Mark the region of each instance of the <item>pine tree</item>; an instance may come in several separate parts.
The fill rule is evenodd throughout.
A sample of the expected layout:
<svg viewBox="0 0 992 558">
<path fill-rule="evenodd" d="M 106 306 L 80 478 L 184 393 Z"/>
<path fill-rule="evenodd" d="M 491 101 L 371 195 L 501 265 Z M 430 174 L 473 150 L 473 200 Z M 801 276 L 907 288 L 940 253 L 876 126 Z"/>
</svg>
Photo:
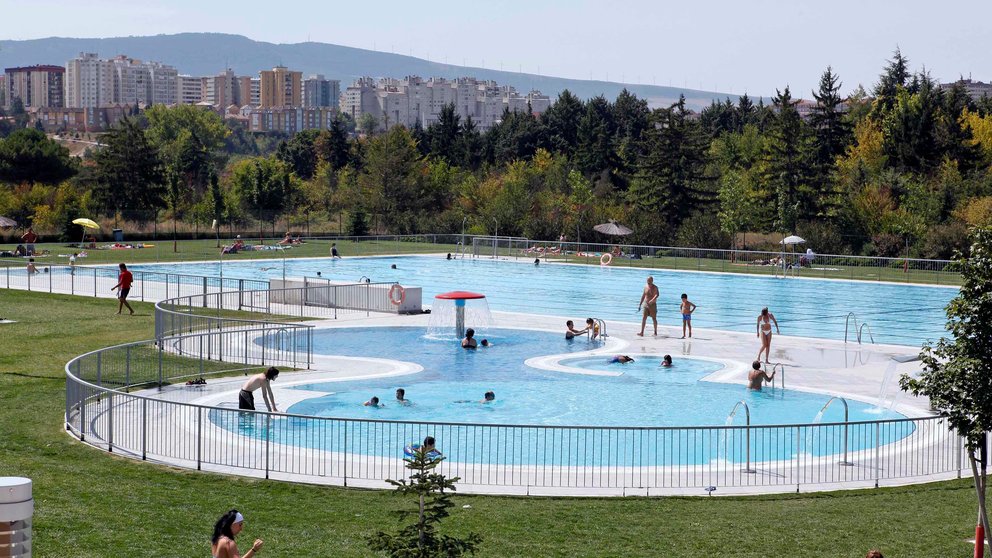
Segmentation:
<svg viewBox="0 0 992 558">
<path fill-rule="evenodd" d="M 559 95 L 558 99 L 541 116 L 541 122 L 547 128 L 548 142 L 548 147 L 551 151 L 565 154 L 570 157 L 574 152 L 578 143 L 578 130 L 579 122 L 585 112 L 585 105 L 573 94 L 565 88 Z"/>
<path fill-rule="evenodd" d="M 95 197 L 105 208 L 113 209 L 115 215 L 121 213 L 126 218 L 136 217 L 139 212 L 158 209 L 164 200 L 165 193 L 162 164 L 156 148 L 149 142 L 144 133 L 131 118 L 124 118 L 100 139 L 105 144 L 94 156 L 96 164 L 96 182 Z"/>
<path fill-rule="evenodd" d="M 772 103 L 776 112 L 768 133 L 769 139 L 766 149 L 766 162 L 767 172 L 764 183 L 770 188 L 776 211 L 776 219 L 775 226 L 782 231 L 794 231 L 798 220 L 811 214 L 808 207 L 812 204 L 807 177 L 807 136 L 803 121 L 795 107 L 798 102 L 792 100 L 790 89 L 786 87 L 784 91 L 778 91 Z"/>
<path fill-rule="evenodd" d="M 697 120 L 691 118 L 683 97 L 668 109 L 659 109 L 652 113 L 651 124 L 643 136 L 638 169 L 628 194 L 628 200 L 638 208 L 656 218 L 662 215 L 669 226 L 675 228 L 691 214 L 714 200 L 714 194 L 705 173 L 705 152 L 709 144 L 707 136 Z"/>
<path fill-rule="evenodd" d="M 815 191 L 812 200 L 815 206 L 810 208 L 814 215 L 830 217 L 836 215 L 840 200 L 838 194 L 834 192 L 832 174 L 836 158 L 842 154 L 852 138 L 851 127 L 840 110 L 843 100 L 839 94 L 841 86 L 838 76 L 834 73 L 829 65 L 821 77 L 818 91 L 812 92 L 817 105 L 813 108 L 809 123 L 813 133 L 814 148 L 811 165 L 811 184 Z"/>
<path fill-rule="evenodd" d="M 588 176 L 595 175 L 601 175 L 610 173 L 616 165 L 616 157 L 613 147 L 613 141 L 615 134 L 615 126 L 613 122 L 610 105 L 603 96 L 599 96 L 587 102 L 585 114 L 579 122 L 578 133 L 578 142 L 576 146 L 574 159 L 577 168 Z"/>
</svg>

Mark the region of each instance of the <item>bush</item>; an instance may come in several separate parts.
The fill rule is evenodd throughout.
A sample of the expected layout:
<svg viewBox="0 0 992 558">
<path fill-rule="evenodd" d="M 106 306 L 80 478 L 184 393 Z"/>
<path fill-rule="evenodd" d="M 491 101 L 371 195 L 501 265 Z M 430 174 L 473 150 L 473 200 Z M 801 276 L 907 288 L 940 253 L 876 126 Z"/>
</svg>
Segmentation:
<svg viewBox="0 0 992 558">
<path fill-rule="evenodd" d="M 844 254 L 849 253 L 850 248 L 845 242 L 838 226 L 830 222 L 822 221 L 801 222 L 797 227 L 797 235 L 805 239 L 806 241 L 805 247 L 810 248 L 816 253 L 831 254 Z"/>
<path fill-rule="evenodd" d="M 964 252 L 968 244 L 968 230 L 964 223 L 957 221 L 952 221 L 948 223 L 935 226 L 930 229 L 920 244 L 920 257 L 928 259 L 951 259 L 954 255 L 955 251 Z"/>
<path fill-rule="evenodd" d="M 721 230 L 718 217 L 714 214 L 696 214 L 685 220 L 677 231 L 675 241 L 677 246 L 686 247 L 726 249 L 731 245 L 731 236 Z"/>
<path fill-rule="evenodd" d="M 899 235 L 887 233 L 881 233 L 872 236 L 872 241 L 864 247 L 864 255 L 868 256 L 891 257 L 899 257 L 905 254 L 905 238 Z"/>
</svg>

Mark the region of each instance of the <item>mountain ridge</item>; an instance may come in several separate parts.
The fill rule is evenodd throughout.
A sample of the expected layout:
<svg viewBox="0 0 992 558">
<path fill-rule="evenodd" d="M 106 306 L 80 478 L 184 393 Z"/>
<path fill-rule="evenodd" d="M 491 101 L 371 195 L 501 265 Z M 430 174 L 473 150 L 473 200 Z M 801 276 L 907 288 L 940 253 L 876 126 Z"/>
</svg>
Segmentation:
<svg viewBox="0 0 992 558">
<path fill-rule="evenodd" d="M 737 99 L 739 95 L 675 87 L 566 78 L 443 63 L 405 55 L 320 42 L 276 43 L 254 40 L 236 33 L 185 33 L 102 38 L 53 37 L 23 40 L 0 40 L 0 68 L 40 64 L 62 65 L 82 52 L 97 52 L 102 59 L 122 54 L 137 59 L 160 62 L 174 66 L 182 74 L 210 77 L 230 67 L 237 75 L 257 75 L 260 70 L 283 65 L 308 75 L 317 74 L 341 81 L 342 90 L 359 77 L 401 77 L 416 75 L 423 77 L 473 77 L 513 86 L 523 94 L 535 88 L 553 99 L 565 88 L 584 100 L 601 95 L 612 101 L 624 88 L 646 101 L 654 108 L 668 106 L 684 94 L 688 106 L 697 110 L 709 105 L 712 100 Z"/>
</svg>

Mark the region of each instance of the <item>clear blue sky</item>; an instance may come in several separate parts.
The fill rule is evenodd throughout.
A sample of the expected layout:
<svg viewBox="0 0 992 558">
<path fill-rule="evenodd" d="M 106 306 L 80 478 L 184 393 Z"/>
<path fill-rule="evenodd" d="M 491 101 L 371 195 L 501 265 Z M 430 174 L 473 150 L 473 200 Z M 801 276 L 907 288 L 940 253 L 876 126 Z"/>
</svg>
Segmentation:
<svg viewBox="0 0 992 558">
<path fill-rule="evenodd" d="M 984 81 L 992 81 L 992 3 L 984 0 L 934 2 L 919 0 L 836 0 L 829 2 L 770 0 L 686 2 L 663 0 L 539 0 L 318 1 L 284 0 L 274 2 L 214 0 L 0 0 L 3 39 L 25 39 L 51 36 L 94 37 L 163 34 L 189 31 L 239 33 L 257 40 L 281 43 L 317 41 L 412 55 L 437 61 L 584 79 L 592 78 L 765 95 L 790 84 L 795 96 L 809 97 L 826 65 L 832 65 L 849 93 L 859 82 L 869 88 L 898 44 L 916 71 L 924 65 L 939 81 L 952 81 L 962 74 Z"/>
</svg>

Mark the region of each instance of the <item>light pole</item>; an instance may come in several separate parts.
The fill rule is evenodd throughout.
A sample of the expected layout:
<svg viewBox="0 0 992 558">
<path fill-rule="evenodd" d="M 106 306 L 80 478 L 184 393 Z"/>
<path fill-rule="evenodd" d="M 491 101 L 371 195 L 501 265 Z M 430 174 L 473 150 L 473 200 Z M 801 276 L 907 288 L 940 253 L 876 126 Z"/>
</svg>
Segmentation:
<svg viewBox="0 0 992 558">
<path fill-rule="evenodd" d="M 497 258 L 498 236 L 498 219 L 494 217 L 493 219 L 495 223 L 494 246 L 493 255 L 494 260 Z"/>
</svg>

